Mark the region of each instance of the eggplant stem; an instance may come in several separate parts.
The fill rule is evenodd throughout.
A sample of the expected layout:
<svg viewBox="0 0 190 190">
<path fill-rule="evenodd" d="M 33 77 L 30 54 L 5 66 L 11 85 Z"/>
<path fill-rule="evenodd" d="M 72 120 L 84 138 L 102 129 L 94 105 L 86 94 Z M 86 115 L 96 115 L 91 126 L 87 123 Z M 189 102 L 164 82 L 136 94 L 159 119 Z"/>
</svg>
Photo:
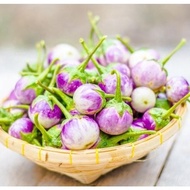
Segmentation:
<svg viewBox="0 0 190 190">
<path fill-rule="evenodd" d="M 55 63 L 56 62 L 59 60 L 58 58 L 56 59 L 54 59 L 46 69 L 37 77 L 37 81 L 41 81 L 45 80 L 45 79 L 47 75 L 50 71 L 52 67 Z"/>
<path fill-rule="evenodd" d="M 51 91 L 53 90 L 43 84 L 38 80 L 36 83 L 37 84 L 50 93 L 54 95 L 55 94 L 54 91 Z"/>
<path fill-rule="evenodd" d="M 112 74 L 116 74 L 117 83 L 116 87 L 115 96 L 115 100 L 119 102 L 122 102 L 121 91 L 121 77 L 118 71 L 114 70 L 110 73 Z"/>
<path fill-rule="evenodd" d="M 187 40 L 183 38 L 184 39 L 181 39 L 180 43 L 164 58 L 161 62 L 162 63 L 162 67 L 166 66 L 165 65 L 174 54 L 180 49 L 181 49 L 181 47 L 185 45 L 186 41 Z"/>
<path fill-rule="evenodd" d="M 39 114 L 35 114 L 34 117 L 34 123 L 36 127 L 37 129 L 38 127 L 38 129 L 42 134 L 46 140 L 47 142 L 51 140 L 51 137 L 47 132 L 43 126 L 39 123 L 38 118 Z"/>
<path fill-rule="evenodd" d="M 162 119 L 164 119 L 168 117 L 174 112 L 177 107 L 187 99 L 190 97 L 190 93 L 187 94 L 176 103 L 168 110 L 167 111 L 166 113 L 162 115 Z"/>
<path fill-rule="evenodd" d="M 61 98 L 63 102 L 67 105 L 68 109 L 71 107 L 74 107 L 74 104 L 73 99 L 68 96 L 61 91 L 60 89 L 53 87 L 52 89 L 54 92 L 56 94 Z"/>
<path fill-rule="evenodd" d="M 90 12 L 88 12 L 88 16 L 90 23 L 96 34 L 99 39 L 101 39 L 102 35 L 98 28 L 96 24 L 96 20 L 92 18 L 92 13 Z M 95 18 L 96 18 L 96 17 L 95 16 Z"/>
<path fill-rule="evenodd" d="M 0 118 L 0 123 L 11 123 L 12 120 L 11 120 L 7 118 Z"/>
<path fill-rule="evenodd" d="M 24 109 L 28 110 L 30 106 L 28 105 L 14 105 L 12 106 L 7 107 L 4 109 L 9 109 L 13 108 Z"/>
<path fill-rule="evenodd" d="M 120 35 L 117 35 L 116 38 L 128 49 L 130 53 L 134 53 L 135 52 L 134 48 L 131 47 L 128 42 L 123 39 L 122 39 Z"/>
<path fill-rule="evenodd" d="M 102 69 L 106 69 L 102 66 L 100 65 L 99 64 L 92 56 L 91 59 L 93 63 L 97 70 L 98 70 L 99 74 L 104 74 L 104 70 Z M 89 55 L 89 51 L 87 46 L 85 42 L 83 41 L 85 40 L 81 40 L 80 42 L 82 45 L 87 54 Z"/>
<path fill-rule="evenodd" d="M 36 45 L 38 50 L 38 56 L 37 60 L 38 68 L 37 69 L 38 73 L 41 73 L 43 70 L 43 66 L 46 56 L 46 48 L 45 41 L 41 40 L 43 41 L 41 41 Z M 43 53 L 43 57 L 42 55 Z"/>
<path fill-rule="evenodd" d="M 54 102 L 61 110 L 67 119 L 73 118 L 72 117 L 72 116 L 68 111 L 56 97 L 52 96 L 48 96 L 48 98 Z"/>
<path fill-rule="evenodd" d="M 93 55 L 101 45 L 103 42 L 107 37 L 108 36 L 103 36 L 98 43 L 91 53 L 88 55 L 87 59 L 82 62 L 78 67 L 78 71 L 79 70 L 83 72 L 85 69 L 88 63 Z M 80 41 L 79 39 L 80 43 L 83 43 L 81 42 L 85 40 L 81 38 L 80 37 Z"/>
</svg>

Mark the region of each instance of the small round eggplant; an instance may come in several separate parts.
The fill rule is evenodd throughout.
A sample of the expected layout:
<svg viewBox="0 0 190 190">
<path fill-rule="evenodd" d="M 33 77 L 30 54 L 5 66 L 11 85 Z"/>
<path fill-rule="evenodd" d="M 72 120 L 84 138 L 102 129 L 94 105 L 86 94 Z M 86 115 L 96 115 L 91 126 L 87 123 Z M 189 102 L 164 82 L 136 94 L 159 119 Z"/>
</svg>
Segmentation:
<svg viewBox="0 0 190 190">
<path fill-rule="evenodd" d="M 169 101 L 173 103 L 177 102 L 187 94 L 189 93 L 189 84 L 188 82 L 184 77 L 180 76 L 175 76 L 173 77 L 172 77 L 167 81 L 166 86 L 166 95 Z"/>
<path fill-rule="evenodd" d="M 136 64 L 131 70 L 131 75 L 134 82 L 137 87 L 142 86 L 148 87 L 152 89 L 152 90 L 156 90 L 165 85 L 167 81 L 167 77 L 166 73 L 156 61 L 150 60 L 146 60 Z"/>
<path fill-rule="evenodd" d="M 116 76 L 109 73 L 107 74 L 103 74 L 102 76 L 102 80 L 98 84 L 103 91 L 109 94 L 114 94 L 116 92 L 117 80 Z M 132 79 L 131 79 L 125 75 L 121 74 L 121 86 L 120 91 L 121 89 L 122 96 L 131 96 L 131 94 L 133 90 L 133 83 Z"/>
<path fill-rule="evenodd" d="M 121 74 L 125 75 L 130 78 L 131 76 L 131 72 L 129 68 L 126 64 L 118 63 L 112 63 L 108 65 L 108 68 L 112 70 L 116 70 L 120 72 Z"/>
<path fill-rule="evenodd" d="M 62 113 L 60 109 L 57 105 L 52 103 L 48 98 L 47 96 L 41 95 L 34 99 L 34 100 L 30 106 L 29 110 L 28 111 L 29 118 L 34 122 L 34 118 L 35 114 L 39 114 L 39 118 L 38 119 L 40 124 L 45 128 L 49 128 L 59 123 L 62 117 Z"/>
<path fill-rule="evenodd" d="M 134 89 L 131 96 L 132 99 L 131 104 L 132 108 L 136 110 L 138 112 L 143 113 L 147 110 L 155 106 L 156 100 L 156 96 L 154 92 L 150 88 L 146 87 L 138 87 Z"/>
<path fill-rule="evenodd" d="M 78 88 L 75 92 L 73 96 L 73 100 L 76 108 L 81 114 L 92 115 L 96 114 L 97 113 L 105 106 L 106 101 L 105 97 L 103 97 L 101 93 L 98 92 L 99 89 L 99 91 L 101 90 L 99 86 L 94 84 L 92 84 L 88 83 L 90 84 L 84 84 Z"/>
<path fill-rule="evenodd" d="M 16 84 L 15 87 L 15 95 L 19 102 L 21 102 L 23 104 L 29 104 L 35 99 L 38 94 L 38 93 L 35 88 L 29 87 L 29 86 L 33 85 L 36 81 L 36 77 L 32 76 L 25 76 L 21 78 L 20 78 Z"/>
<path fill-rule="evenodd" d="M 160 58 L 160 55 L 159 54 L 156 50 L 152 49 L 139 49 L 141 50 L 136 50 L 135 52 L 130 55 L 128 63 L 129 68 L 133 68 L 134 66 L 140 62 L 144 61 L 145 60 L 157 60 L 157 62 Z"/>
<path fill-rule="evenodd" d="M 34 99 L 43 92 L 43 89 L 39 87 L 36 83 L 38 81 L 44 81 L 51 70 L 53 65 L 54 65 L 54 62 L 56 62 L 56 58 L 45 70 L 36 77 L 32 75 L 29 75 L 21 77 L 17 82 L 14 89 L 14 92 L 17 99 L 21 104 L 31 104 Z"/>
<path fill-rule="evenodd" d="M 31 133 L 33 131 L 34 125 L 30 119 L 28 118 L 22 118 L 18 119 L 14 122 L 12 124 L 9 129 L 8 133 L 12 136 L 16 138 L 21 139 L 21 132 L 26 133 Z"/>
<path fill-rule="evenodd" d="M 79 60 L 81 56 L 78 50 L 73 46 L 69 44 L 66 44 L 62 43 L 64 44 L 59 44 L 52 48 L 48 55 L 48 63 L 50 64 L 53 60 L 57 58 L 61 61 L 67 60 L 70 59 Z"/>
<path fill-rule="evenodd" d="M 77 150 L 88 149 L 94 145 L 99 137 L 99 129 L 98 125 L 92 118 L 85 116 L 80 116 L 82 117 L 73 118 L 64 122 L 63 127 L 62 133 L 61 134 L 61 138 L 64 145 L 69 149 L 73 150 Z"/>
</svg>

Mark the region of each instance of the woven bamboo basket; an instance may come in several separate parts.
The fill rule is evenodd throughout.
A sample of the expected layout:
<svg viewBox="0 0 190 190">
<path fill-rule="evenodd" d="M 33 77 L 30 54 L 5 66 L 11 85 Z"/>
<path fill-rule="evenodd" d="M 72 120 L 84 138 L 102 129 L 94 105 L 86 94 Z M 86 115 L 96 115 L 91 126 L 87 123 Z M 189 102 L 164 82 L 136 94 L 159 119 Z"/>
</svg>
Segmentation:
<svg viewBox="0 0 190 190">
<path fill-rule="evenodd" d="M 100 176 L 105 174 L 116 168 L 133 162 L 141 158 L 160 146 L 166 141 L 179 131 L 182 125 L 183 120 L 186 112 L 187 106 L 186 104 L 181 104 L 176 110 L 176 114 L 180 115 L 182 119 L 174 119 L 165 127 L 156 133 L 134 143 L 126 144 L 108 148 L 91 149 L 79 151 L 75 151 L 65 150 L 55 148 L 47 147 L 39 147 L 28 143 L 19 139 L 14 138 L 7 133 L 0 127 L 0 142 L 6 147 L 22 155 L 33 162 L 49 170 L 63 174 L 75 179 L 79 181 L 84 184 L 89 184 L 99 178 Z"/>
</svg>

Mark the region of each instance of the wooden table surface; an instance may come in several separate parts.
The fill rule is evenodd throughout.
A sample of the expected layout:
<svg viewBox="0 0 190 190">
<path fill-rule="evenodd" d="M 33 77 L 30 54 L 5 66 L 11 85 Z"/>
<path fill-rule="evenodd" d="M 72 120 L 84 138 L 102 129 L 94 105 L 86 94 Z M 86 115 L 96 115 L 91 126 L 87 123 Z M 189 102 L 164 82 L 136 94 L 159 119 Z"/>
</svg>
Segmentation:
<svg viewBox="0 0 190 190">
<path fill-rule="evenodd" d="M 190 112 L 187 112 L 183 126 L 178 133 L 162 145 L 157 149 L 148 154 L 148 156 L 143 160 L 127 165 L 123 166 L 112 171 L 101 177 L 89 186 L 190 186 L 190 179 L 189 181 L 190 172 Z M 8 149 L 1 144 L 0 145 L 0 185 L 3 186 L 83 186 L 85 185 L 71 178 L 48 170 L 39 166 L 28 160 L 21 155 Z M 1 99 L 7 95 L 13 87 L 16 81 L 19 77 L 18 73 L 25 64 L 26 61 L 34 61 L 36 56 L 35 51 L 28 51 L 12 49 L 0 49 L 0 97 Z M 170 76 L 175 75 L 181 75 L 185 77 L 190 81 L 190 46 L 186 46 L 171 59 L 167 66 Z M 164 49 L 160 48 L 161 55 L 164 57 L 171 48 L 166 48 Z"/>
</svg>

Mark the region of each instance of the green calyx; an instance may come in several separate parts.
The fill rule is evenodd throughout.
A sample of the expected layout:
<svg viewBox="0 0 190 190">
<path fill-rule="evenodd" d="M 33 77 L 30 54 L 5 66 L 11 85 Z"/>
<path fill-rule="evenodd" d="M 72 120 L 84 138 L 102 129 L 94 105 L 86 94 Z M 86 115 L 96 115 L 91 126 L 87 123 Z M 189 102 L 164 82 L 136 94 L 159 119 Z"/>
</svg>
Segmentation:
<svg viewBox="0 0 190 190">
<path fill-rule="evenodd" d="M 3 129 L 4 131 L 8 132 L 8 130 L 11 124 L 18 119 L 22 117 L 23 117 L 24 113 L 13 114 L 8 111 L 7 108 L 0 108 L 0 125 Z"/>
<path fill-rule="evenodd" d="M 35 126 L 33 130 L 31 133 L 28 133 L 20 132 L 21 136 L 21 139 L 29 143 L 34 145 L 41 146 L 40 140 L 41 142 L 41 136 L 37 128 Z"/>
<path fill-rule="evenodd" d="M 123 115 L 125 111 L 128 111 L 132 116 L 133 114 L 132 110 L 129 105 L 125 103 L 122 99 L 121 92 L 121 78 L 119 72 L 115 70 L 114 70 L 110 73 L 112 74 L 116 74 L 117 81 L 115 95 L 113 98 L 114 99 L 109 100 L 106 105 L 105 108 L 112 107 L 114 107 L 117 111 L 122 118 L 122 114 Z M 129 102 L 131 99 L 129 96 L 128 98 Z"/>
<path fill-rule="evenodd" d="M 121 118 L 126 110 L 127 111 L 132 115 L 133 115 L 133 114 L 132 110 L 129 105 L 122 101 L 123 102 L 119 102 L 114 99 L 112 99 L 108 101 L 105 107 L 106 108 L 110 107 L 114 107 L 117 111 L 120 116 Z"/>
<path fill-rule="evenodd" d="M 53 104 L 55 103 L 51 101 L 48 97 L 49 96 L 44 95 L 40 95 L 36 97 L 33 101 L 31 106 L 33 107 L 33 106 L 39 102 L 44 101 L 48 104 L 51 109 L 53 110 L 55 104 Z"/>
<path fill-rule="evenodd" d="M 155 131 L 148 130 L 136 131 L 132 131 L 128 130 L 128 131 L 120 135 L 114 136 L 110 136 L 102 132 L 100 134 L 100 139 L 101 139 L 97 146 L 97 148 L 101 148 L 112 147 L 119 145 L 123 141 L 128 140 L 128 142 L 131 142 L 127 139 L 140 138 L 138 137 L 145 134 L 152 135 L 150 134 L 154 134 L 157 132 Z"/>
<path fill-rule="evenodd" d="M 164 108 L 162 109 L 168 110 L 171 106 L 170 102 L 166 99 L 157 98 L 156 101 L 155 107 L 160 108 Z"/>
<path fill-rule="evenodd" d="M 171 120 L 170 116 L 165 118 L 163 118 L 163 115 L 167 113 L 167 110 L 166 110 L 162 108 L 153 108 L 149 110 L 149 114 L 151 115 L 156 124 L 156 126 L 155 130 L 157 131 L 161 129 L 167 125 L 170 121 Z"/>
</svg>

